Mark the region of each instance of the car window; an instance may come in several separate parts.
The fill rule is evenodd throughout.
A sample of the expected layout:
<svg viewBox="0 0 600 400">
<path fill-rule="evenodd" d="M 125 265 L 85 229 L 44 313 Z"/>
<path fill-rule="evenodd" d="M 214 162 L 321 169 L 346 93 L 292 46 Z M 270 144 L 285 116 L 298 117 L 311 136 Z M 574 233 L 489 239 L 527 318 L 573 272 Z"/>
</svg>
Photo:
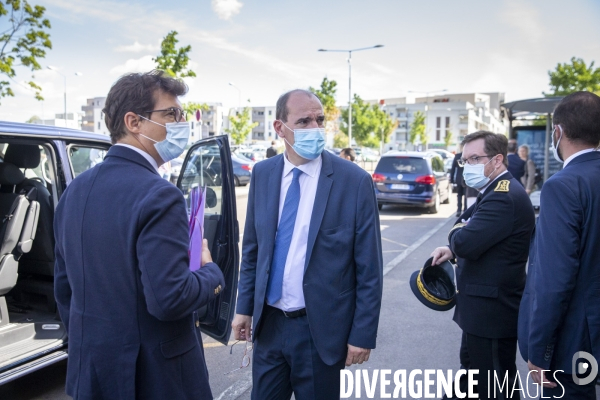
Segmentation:
<svg viewBox="0 0 600 400">
<path fill-rule="evenodd" d="M 426 160 L 421 158 L 397 157 L 382 157 L 379 162 L 376 169 L 377 172 L 390 173 L 420 174 L 429 174 Z"/>
<path fill-rule="evenodd" d="M 443 173 L 444 171 L 444 165 L 442 160 L 440 157 L 436 156 L 437 157 L 432 157 L 431 161 L 432 165 L 432 168 L 434 172 L 439 172 Z"/>
<path fill-rule="evenodd" d="M 210 144 L 196 148 L 190 155 L 181 179 L 181 188 L 189 208 L 190 193 L 194 187 L 206 187 L 213 190 L 207 190 L 207 197 L 205 205 L 205 215 L 221 215 L 222 193 L 222 185 L 221 156 L 219 147 L 217 143 L 210 143 Z"/>
<path fill-rule="evenodd" d="M 91 168 L 102 161 L 106 155 L 107 151 L 105 148 L 100 148 L 73 144 L 68 146 L 69 163 L 70 162 L 74 177 L 76 177 L 83 172 Z"/>
</svg>

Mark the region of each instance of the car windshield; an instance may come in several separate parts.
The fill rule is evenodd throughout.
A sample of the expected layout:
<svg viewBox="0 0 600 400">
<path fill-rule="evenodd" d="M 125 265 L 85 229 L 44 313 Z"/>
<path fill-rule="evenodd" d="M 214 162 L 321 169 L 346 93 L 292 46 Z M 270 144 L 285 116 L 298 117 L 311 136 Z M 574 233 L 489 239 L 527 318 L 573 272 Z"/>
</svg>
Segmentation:
<svg viewBox="0 0 600 400">
<path fill-rule="evenodd" d="M 429 174 L 426 160 L 421 158 L 397 157 L 382 157 L 376 169 L 377 172 L 388 173 L 422 174 Z"/>
</svg>

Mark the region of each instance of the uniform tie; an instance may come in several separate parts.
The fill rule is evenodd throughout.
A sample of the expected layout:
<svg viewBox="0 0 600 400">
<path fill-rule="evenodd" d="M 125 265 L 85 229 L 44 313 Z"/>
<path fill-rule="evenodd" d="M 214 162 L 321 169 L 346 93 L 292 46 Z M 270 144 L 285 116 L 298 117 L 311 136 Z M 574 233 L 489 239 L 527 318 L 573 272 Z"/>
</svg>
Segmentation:
<svg viewBox="0 0 600 400">
<path fill-rule="evenodd" d="M 281 297 L 284 272 L 285 266 L 294 229 L 300 197 L 300 191 L 299 178 L 302 173 L 301 169 L 293 168 L 293 179 L 287 191 L 275 241 L 273 258 L 267 286 L 267 303 L 272 305 L 278 301 Z"/>
</svg>

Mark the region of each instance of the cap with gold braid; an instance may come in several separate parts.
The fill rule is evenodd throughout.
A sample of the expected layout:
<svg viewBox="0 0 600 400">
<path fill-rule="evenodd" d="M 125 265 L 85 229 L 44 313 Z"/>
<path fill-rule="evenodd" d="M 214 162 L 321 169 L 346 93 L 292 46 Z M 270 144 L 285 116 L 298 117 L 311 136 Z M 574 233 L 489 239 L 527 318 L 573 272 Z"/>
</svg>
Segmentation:
<svg viewBox="0 0 600 400">
<path fill-rule="evenodd" d="M 439 265 L 431 265 L 433 258 L 432 256 L 426 262 L 422 269 L 415 271 L 410 278 L 410 286 L 417 299 L 430 308 L 437 311 L 446 311 L 454 308 L 456 290 L 454 282 L 454 268 L 451 263 L 447 261 Z"/>
</svg>

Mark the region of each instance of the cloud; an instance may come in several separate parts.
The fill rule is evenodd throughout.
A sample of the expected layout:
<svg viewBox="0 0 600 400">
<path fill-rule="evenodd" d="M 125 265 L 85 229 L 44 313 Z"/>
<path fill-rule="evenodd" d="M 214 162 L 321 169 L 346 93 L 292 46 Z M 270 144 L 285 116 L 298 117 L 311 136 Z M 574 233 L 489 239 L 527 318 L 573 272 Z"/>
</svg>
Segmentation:
<svg viewBox="0 0 600 400">
<path fill-rule="evenodd" d="M 130 52 L 137 53 L 145 51 L 154 51 L 158 50 L 158 46 L 152 45 L 151 44 L 147 45 L 143 45 L 141 44 L 137 41 L 136 41 L 131 45 L 125 45 L 119 46 L 115 48 L 115 51 L 120 52 Z"/>
<path fill-rule="evenodd" d="M 504 11 L 500 14 L 501 20 L 520 33 L 519 37 L 523 38 L 531 44 L 534 45 L 538 44 L 546 35 L 546 30 L 542 19 L 540 15 L 539 9 L 523 1 L 511 0 L 505 0 Z"/>
<path fill-rule="evenodd" d="M 146 72 L 151 70 L 155 68 L 155 62 L 151 59 L 154 57 L 150 55 L 146 55 L 138 59 L 128 59 L 124 64 L 116 66 L 111 69 L 109 73 L 112 75 L 117 75 L 119 76 L 127 73 L 142 72 Z"/>
<path fill-rule="evenodd" d="M 229 20 L 232 16 L 239 13 L 243 5 L 240 1 L 236 0 L 212 0 L 211 5 L 213 10 L 217 15 L 221 19 L 225 20 Z"/>
</svg>

